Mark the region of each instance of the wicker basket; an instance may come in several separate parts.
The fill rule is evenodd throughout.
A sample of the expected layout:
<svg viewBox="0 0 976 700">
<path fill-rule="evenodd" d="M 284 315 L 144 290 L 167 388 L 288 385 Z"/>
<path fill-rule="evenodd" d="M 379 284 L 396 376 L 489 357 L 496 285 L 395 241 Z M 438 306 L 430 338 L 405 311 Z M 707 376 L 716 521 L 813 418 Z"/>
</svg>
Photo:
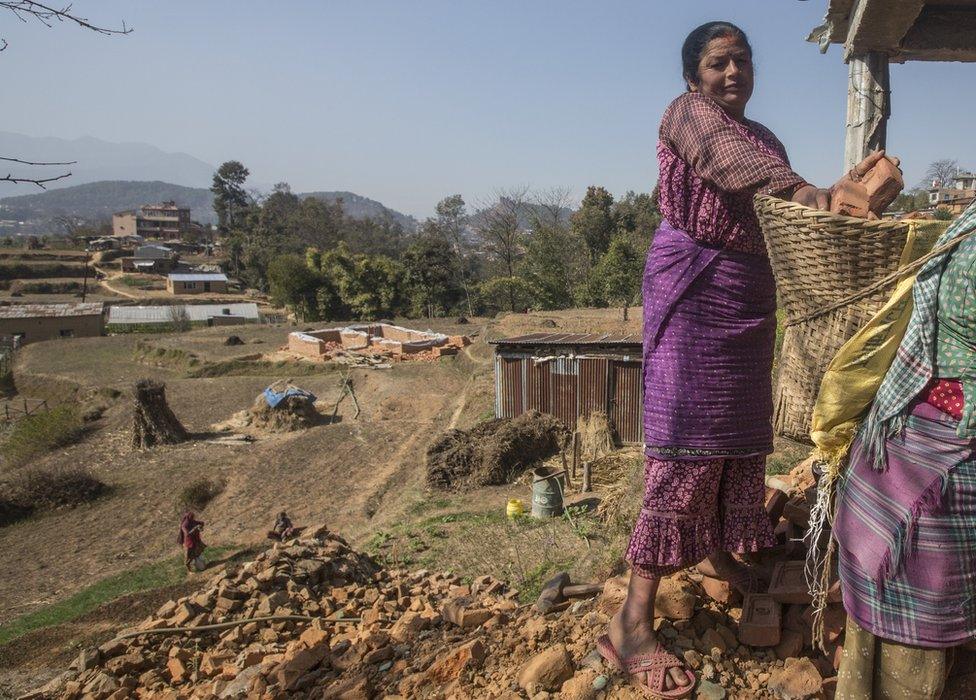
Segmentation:
<svg viewBox="0 0 976 700">
<path fill-rule="evenodd" d="M 785 328 L 774 395 L 774 429 L 777 434 L 808 443 L 813 409 L 826 368 L 836 353 L 884 304 L 897 280 L 890 275 L 898 270 L 910 227 L 906 221 L 871 221 L 832 214 L 764 195 L 755 197 L 755 207 L 761 224 L 777 286 L 780 307 L 785 313 Z M 919 236 L 912 259 L 930 247 L 934 238 Z"/>
</svg>

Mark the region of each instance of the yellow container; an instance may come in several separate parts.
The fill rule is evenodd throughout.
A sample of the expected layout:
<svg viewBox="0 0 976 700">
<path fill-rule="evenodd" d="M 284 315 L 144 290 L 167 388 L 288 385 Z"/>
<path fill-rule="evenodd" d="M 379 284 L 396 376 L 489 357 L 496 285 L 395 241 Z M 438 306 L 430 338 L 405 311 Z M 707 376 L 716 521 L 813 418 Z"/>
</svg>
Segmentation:
<svg viewBox="0 0 976 700">
<path fill-rule="evenodd" d="M 525 506 L 521 499 L 513 499 L 508 499 L 506 510 L 507 518 L 514 519 L 525 514 Z"/>
</svg>

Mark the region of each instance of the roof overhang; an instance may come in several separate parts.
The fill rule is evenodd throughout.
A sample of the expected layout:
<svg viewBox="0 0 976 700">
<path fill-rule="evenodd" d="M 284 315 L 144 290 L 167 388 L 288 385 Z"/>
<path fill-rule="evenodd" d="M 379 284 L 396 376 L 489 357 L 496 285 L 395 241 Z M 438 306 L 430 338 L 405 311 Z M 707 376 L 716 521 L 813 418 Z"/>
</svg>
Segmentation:
<svg viewBox="0 0 976 700">
<path fill-rule="evenodd" d="M 831 43 L 843 44 L 845 60 L 849 60 L 852 55 L 870 52 L 887 53 L 891 62 L 919 61 L 976 61 L 976 0 L 833 0 L 829 0 L 824 24 L 813 30 L 808 39 L 819 44 L 823 53 Z"/>
</svg>

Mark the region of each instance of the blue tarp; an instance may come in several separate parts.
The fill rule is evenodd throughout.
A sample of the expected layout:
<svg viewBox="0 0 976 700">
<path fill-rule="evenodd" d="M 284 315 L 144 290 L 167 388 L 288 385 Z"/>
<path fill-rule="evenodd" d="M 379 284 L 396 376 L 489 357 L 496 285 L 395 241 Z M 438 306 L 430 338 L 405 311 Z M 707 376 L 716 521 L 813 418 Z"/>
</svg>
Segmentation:
<svg viewBox="0 0 976 700">
<path fill-rule="evenodd" d="M 282 401 L 289 396 L 299 396 L 306 397 L 310 402 L 314 402 L 316 399 L 315 395 L 306 390 L 294 387 L 288 387 L 285 391 L 281 392 L 274 391 L 270 386 L 263 391 L 264 397 L 269 407 L 274 408 Z"/>
</svg>

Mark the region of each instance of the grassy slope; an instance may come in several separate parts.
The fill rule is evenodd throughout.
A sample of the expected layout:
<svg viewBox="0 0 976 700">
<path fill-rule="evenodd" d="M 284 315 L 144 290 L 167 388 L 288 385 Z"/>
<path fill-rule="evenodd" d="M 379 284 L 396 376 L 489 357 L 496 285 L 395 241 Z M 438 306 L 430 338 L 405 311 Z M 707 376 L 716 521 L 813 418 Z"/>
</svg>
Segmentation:
<svg viewBox="0 0 976 700">
<path fill-rule="evenodd" d="M 105 578 L 63 600 L 17 618 L 0 627 L 0 644 L 5 644 L 34 630 L 75 620 L 104 603 L 124 595 L 178 584 L 186 580 L 188 576 L 181 557 L 177 556 L 160 562 L 146 565 Z M 211 559 L 236 551 L 238 548 L 231 546 L 210 547 L 205 555 Z"/>
</svg>

